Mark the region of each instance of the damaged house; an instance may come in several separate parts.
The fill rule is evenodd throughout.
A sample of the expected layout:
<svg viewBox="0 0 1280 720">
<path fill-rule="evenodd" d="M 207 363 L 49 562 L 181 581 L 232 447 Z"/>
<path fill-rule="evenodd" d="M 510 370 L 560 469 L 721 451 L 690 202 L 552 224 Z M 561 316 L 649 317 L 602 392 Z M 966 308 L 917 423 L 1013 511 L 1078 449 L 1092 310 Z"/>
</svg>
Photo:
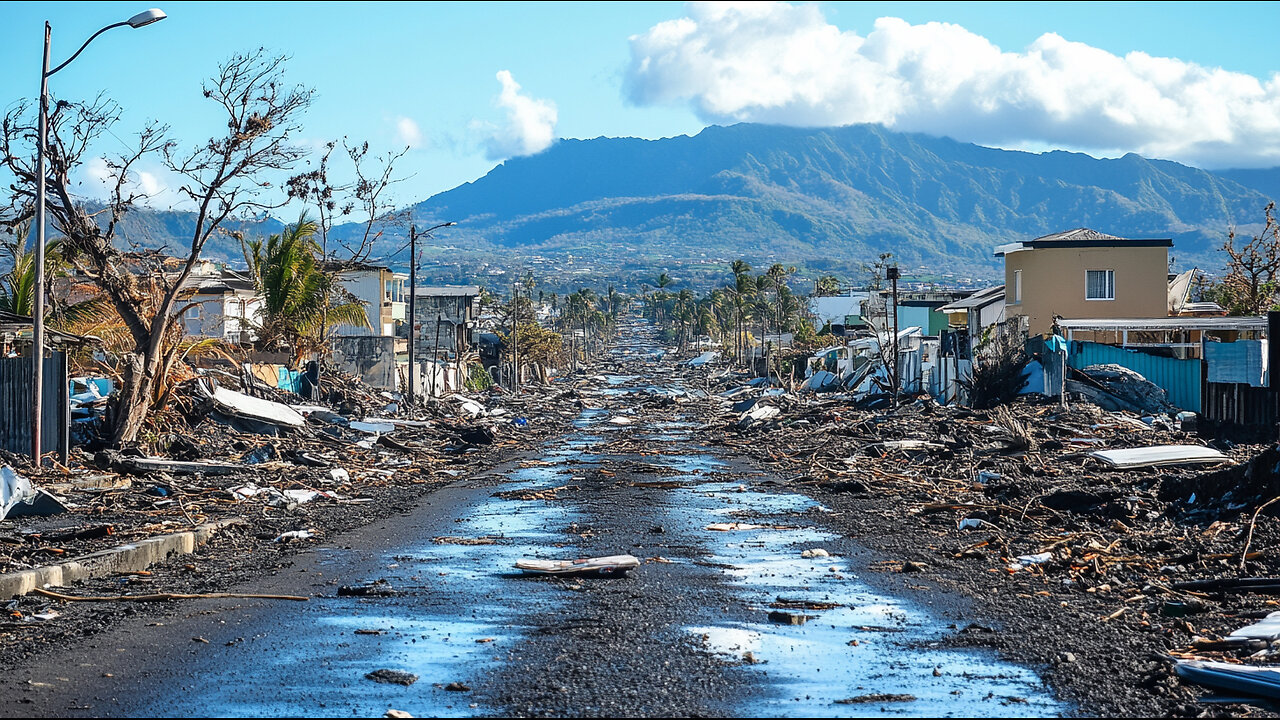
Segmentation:
<svg viewBox="0 0 1280 720">
<path fill-rule="evenodd" d="M 254 328 L 261 324 L 263 299 L 258 293 L 251 277 L 227 268 L 215 269 L 197 268 L 205 271 L 198 274 L 194 270 L 186 285 L 195 293 L 186 301 L 182 322 L 186 335 L 221 339 L 228 343 L 249 344 L 258 338 Z"/>
<path fill-rule="evenodd" d="M 418 391 L 433 395 L 461 389 L 464 378 L 464 368 L 469 355 L 477 351 L 476 322 L 479 315 L 480 286 L 472 285 L 456 286 L 433 286 L 416 288 L 413 299 L 416 324 L 414 350 L 421 379 Z M 407 325 L 402 336 L 408 337 Z"/>
<path fill-rule="evenodd" d="M 365 307 L 367 327 L 344 325 L 336 328 L 330 341 L 331 351 L 330 360 L 339 371 L 355 375 L 373 387 L 394 391 L 402 385 L 398 358 L 407 351 L 407 346 L 397 335 L 407 322 L 407 305 L 405 292 L 406 274 L 392 271 L 389 267 L 365 263 L 328 263 L 326 269 L 336 271 L 342 288 Z"/>
</svg>

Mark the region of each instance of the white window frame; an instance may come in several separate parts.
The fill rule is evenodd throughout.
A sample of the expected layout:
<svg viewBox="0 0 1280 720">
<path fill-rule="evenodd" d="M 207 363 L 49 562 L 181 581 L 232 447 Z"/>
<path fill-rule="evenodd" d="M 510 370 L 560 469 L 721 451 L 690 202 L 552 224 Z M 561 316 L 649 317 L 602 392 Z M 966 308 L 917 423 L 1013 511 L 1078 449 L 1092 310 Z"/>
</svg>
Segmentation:
<svg viewBox="0 0 1280 720">
<path fill-rule="evenodd" d="M 1087 269 L 1085 272 L 1085 301 L 1115 301 L 1115 273 L 1113 269 Z M 1109 297 L 1089 297 L 1089 273 L 1096 272 L 1106 273 L 1106 287 L 1109 291 Z"/>
<path fill-rule="evenodd" d="M 199 304 L 194 304 L 187 308 L 185 315 L 187 320 L 199 320 L 201 317 L 201 309 Z"/>
<path fill-rule="evenodd" d="M 1019 304 L 1022 302 L 1022 276 L 1023 271 L 1020 268 L 1013 271 L 1014 282 L 1013 295 L 1013 304 Z"/>
</svg>

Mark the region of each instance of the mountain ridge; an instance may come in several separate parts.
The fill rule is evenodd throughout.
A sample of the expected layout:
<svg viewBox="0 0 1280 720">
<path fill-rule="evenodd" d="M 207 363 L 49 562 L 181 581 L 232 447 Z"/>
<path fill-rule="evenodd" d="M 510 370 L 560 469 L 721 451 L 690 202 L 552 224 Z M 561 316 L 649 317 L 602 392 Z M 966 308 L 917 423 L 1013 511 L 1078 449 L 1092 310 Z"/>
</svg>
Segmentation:
<svg viewBox="0 0 1280 720">
<path fill-rule="evenodd" d="M 1128 237 L 1173 237 L 1178 262 L 1210 268 L 1222 265 L 1217 250 L 1229 229 L 1259 225 L 1266 202 L 1280 192 L 1280 171 L 1212 171 L 1133 154 L 1103 159 L 1068 151 L 1038 153 L 990 148 L 943 137 L 893 131 L 874 124 L 815 129 L 741 123 L 707 127 L 695 135 L 653 140 L 637 138 L 563 139 L 537 155 L 507 159 L 483 176 L 411 205 L 419 225 L 454 220 L 447 239 L 456 253 L 483 255 L 498 262 L 519 255 L 575 255 L 622 267 L 666 259 L 739 257 L 854 267 L 888 251 L 906 263 L 995 274 L 994 245 L 1081 226 Z M 385 226 L 372 255 L 404 260 L 405 228 Z M 348 237 L 358 229 L 353 223 L 335 228 L 332 237 Z"/>
</svg>

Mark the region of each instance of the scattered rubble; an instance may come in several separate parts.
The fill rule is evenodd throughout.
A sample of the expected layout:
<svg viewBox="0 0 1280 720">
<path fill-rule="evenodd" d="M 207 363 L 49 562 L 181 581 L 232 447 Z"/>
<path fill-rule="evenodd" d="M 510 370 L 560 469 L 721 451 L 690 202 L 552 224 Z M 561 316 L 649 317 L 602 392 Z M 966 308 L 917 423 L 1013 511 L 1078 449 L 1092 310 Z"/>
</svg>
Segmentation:
<svg viewBox="0 0 1280 720">
<path fill-rule="evenodd" d="M 762 469 L 852 515 L 874 545 L 908 555 L 883 569 L 963 578 L 970 592 L 1009 593 L 1054 604 L 1080 620 L 1152 640 L 1169 659 L 1232 663 L 1277 662 L 1279 650 L 1254 645 L 1266 638 L 1231 636 L 1243 617 L 1263 618 L 1280 588 L 1280 523 L 1267 505 L 1280 494 L 1280 448 L 1209 442 L 1195 434 L 1194 416 L 1171 406 L 1161 390 L 1126 368 L 1094 365 L 1068 382 L 1069 404 L 1031 394 L 987 411 L 940 405 L 928 396 L 905 397 L 896 409 L 841 389 L 815 372 L 808 386 L 794 393 L 711 363 L 684 371 L 686 386 L 705 387 L 715 402 L 698 406 L 706 441 L 752 456 Z M 1182 677 L 1217 678 L 1220 686 L 1257 695 L 1271 676 L 1252 671 L 1222 686 L 1222 667 L 1179 663 L 1176 670 Z M 717 531 L 760 526 L 754 523 L 719 523 Z M 1183 685 L 1180 697 L 1190 701 L 1198 694 Z M 767 417 L 748 414 L 760 407 L 775 409 Z"/>
<path fill-rule="evenodd" d="M 384 668 L 369 672 L 364 677 L 375 682 L 408 686 L 412 685 L 419 679 L 417 675 L 407 672 Z"/>
<path fill-rule="evenodd" d="M 564 427 L 586 407 L 610 417 L 600 431 L 624 437 L 616 446 L 649 455 L 646 432 L 696 432 L 700 441 L 751 457 L 772 481 L 816 496 L 863 525 L 868 545 L 898 555 L 877 567 L 910 584 L 943 576 L 964 589 L 1070 617 L 1072 635 L 1120 631 L 1164 658 L 1143 672 L 1182 703 L 1199 697 L 1174 676 L 1257 695 L 1276 671 L 1258 663 L 1276 662 L 1274 599 L 1280 592 L 1280 530 L 1271 501 L 1280 496 L 1280 448 L 1209 442 L 1193 433 L 1193 423 L 1128 374 L 1090 367 L 1067 384 L 1079 386 L 1068 405 L 1032 395 L 987 411 L 939 404 L 926 396 L 905 396 L 895 409 L 885 393 L 855 393 L 823 377 L 796 392 L 730 369 L 712 356 L 662 367 L 682 378 L 684 389 L 614 390 L 609 365 L 513 396 L 499 391 L 453 396 L 422 409 L 389 408 L 388 398 L 352 380 L 336 382 L 323 400 L 306 402 L 277 389 L 235 385 L 235 377 L 201 377 L 177 387 L 174 404 L 145 445 L 114 453 L 80 454 L 69 468 L 20 468 L 31 484 L 66 497 L 70 510 L 61 517 L 6 519 L 0 569 L 19 569 L 235 514 L 248 520 L 226 552 L 285 553 L 355 519 L 385 515 L 389 503 L 472 473 Z M 583 483 L 618 476 L 678 474 L 653 458 L 574 471 L 556 488 L 495 490 L 502 500 L 555 502 Z M 641 565 L 632 555 L 575 560 L 520 560 L 515 568 L 532 573 L 621 572 Z M 1061 666 L 1079 667 L 1097 657 L 1061 636 L 1044 649 Z M 26 597 L 15 612 L 50 619 L 22 626 L 41 629 L 61 620 L 48 611 L 48 598 Z M 704 526 L 718 532 L 794 528 L 748 517 Z M 812 617 L 779 598 L 769 621 L 797 625 Z M 338 587 L 337 594 L 372 598 L 395 592 L 376 584 Z M 491 545 L 501 538 L 439 536 L 433 543 Z M 1001 631 L 956 631 L 971 643 L 996 643 Z M 863 695 L 842 703 L 909 702 L 912 696 Z M 663 428 L 676 413 L 698 418 L 696 427 Z M 645 479 L 645 487 L 681 487 L 683 480 Z M 609 393 L 624 393 L 633 411 L 623 415 Z M 830 557 L 822 548 L 810 548 L 804 558 Z M 1119 398 L 1101 406 L 1084 398 Z"/>
</svg>

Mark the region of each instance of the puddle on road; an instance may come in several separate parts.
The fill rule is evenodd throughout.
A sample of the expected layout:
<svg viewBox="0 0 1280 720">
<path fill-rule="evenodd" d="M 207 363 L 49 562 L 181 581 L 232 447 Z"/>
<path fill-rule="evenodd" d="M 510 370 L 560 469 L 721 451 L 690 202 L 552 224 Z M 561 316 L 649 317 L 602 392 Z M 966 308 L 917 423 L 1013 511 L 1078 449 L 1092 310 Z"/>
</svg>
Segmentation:
<svg viewBox="0 0 1280 720">
<path fill-rule="evenodd" d="M 797 528 L 701 533 L 710 558 L 742 592 L 744 601 L 761 620 L 688 628 L 712 651 L 740 661 L 749 653 L 758 665 L 750 666 L 770 692 L 743 708 L 745 715 L 808 717 L 887 716 L 945 717 L 960 716 L 996 716 L 1019 717 L 1055 715 L 1067 709 L 1049 694 L 1035 672 L 1003 662 L 983 651 L 933 649 L 927 646 L 949 631 L 943 623 L 915 604 L 884 595 L 857 580 L 840 557 L 802 557 L 803 550 L 829 547 L 839 536 L 805 525 L 803 514 L 827 510 L 803 495 L 742 490 L 734 483 L 706 483 L 672 492 L 686 497 L 669 503 L 673 524 L 683 524 L 691 532 L 746 511 L 753 523 Z M 771 605 L 780 598 L 838 605 L 830 610 L 781 609 L 809 619 L 798 626 L 770 622 Z M 855 697 L 913 695 L 915 701 L 838 703 Z"/>
<path fill-rule="evenodd" d="M 929 646 L 950 631 L 944 622 L 912 602 L 881 594 L 855 578 L 843 557 L 801 557 L 804 550 L 834 545 L 840 536 L 806 525 L 804 515 L 830 511 L 811 499 L 796 493 L 758 491 L 734 482 L 706 482 L 705 476 L 722 470 L 728 464 L 709 454 L 675 452 L 646 458 L 648 462 L 677 469 L 676 480 L 688 480 L 697 485 L 672 491 L 662 502 L 678 532 L 702 540 L 711 561 L 742 591 L 743 602 L 761 617 L 759 621 L 687 628 L 711 651 L 738 662 L 749 652 L 768 692 L 741 709 L 746 716 L 829 717 L 901 716 L 906 717 L 1036 717 L 1066 712 L 1032 670 L 1004 662 L 983 650 L 941 649 Z M 677 420 L 626 426 L 642 431 L 641 438 L 675 443 L 689 439 L 696 424 Z M 826 610 L 789 609 L 783 611 L 809 617 L 802 625 L 784 625 L 769 621 L 770 606 L 780 598 L 836 605 Z M 709 523 L 741 520 L 793 528 L 722 532 L 704 530 Z M 612 382 L 605 394 L 664 391 L 653 386 L 631 387 Z M 909 701 L 877 700 L 849 703 L 837 701 L 895 695 L 915 697 Z M 588 427 L 608 418 L 605 413 L 584 419 L 580 427 Z"/>
<path fill-rule="evenodd" d="M 555 609 L 568 599 L 558 585 L 525 578 L 512 568 L 523 557 L 563 558 L 574 554 L 565 530 L 583 519 L 570 503 L 479 497 L 475 503 L 457 508 L 458 517 L 436 521 L 434 535 L 466 538 L 494 537 L 491 545 L 436 544 L 429 536 L 379 557 L 374 574 L 360 579 L 365 582 L 386 579 L 399 595 L 375 598 L 333 597 L 334 585 L 300 609 L 273 615 L 272 631 L 229 649 L 216 666 L 194 674 L 179 698 L 168 691 L 140 700 L 133 714 L 162 716 L 191 715 L 255 717 L 314 716 L 381 716 L 388 708 L 404 709 L 419 717 L 466 717 L 490 711 L 472 706 L 470 694 L 444 690 L 446 684 L 479 677 L 511 652 L 523 631 L 528 608 Z M 540 457 L 551 464 L 511 469 L 502 490 L 530 490 L 571 484 L 574 473 L 600 458 L 586 453 L 604 440 L 599 436 L 578 433 L 559 440 Z M 382 667 L 418 674 L 419 680 L 409 687 L 371 682 L 363 675 Z M 348 562 L 345 550 L 324 549 L 321 564 L 326 580 Z M 251 673 L 252 681 L 237 684 L 233 677 L 240 672 Z M 288 693 L 262 692 L 271 687 L 290 688 Z M 355 578 L 342 578 L 342 584 L 354 584 Z"/>
<path fill-rule="evenodd" d="M 724 573 L 761 620 L 687 628 L 711 651 L 739 662 L 750 652 L 766 692 L 741 709 L 745 716 L 836 717 L 894 716 L 911 717 L 1034 717 L 1066 712 L 1032 670 L 1003 662 L 987 651 L 929 647 L 949 631 L 946 623 L 912 602 L 881 594 L 858 580 L 843 557 L 801 557 L 804 550 L 835 545 L 840 536 L 806 525 L 805 515 L 830 511 L 802 494 L 753 490 L 737 482 L 707 482 L 706 476 L 722 471 L 729 464 L 709 454 L 680 452 L 646 457 L 647 462 L 672 468 L 682 474 L 671 478 L 697 483 L 661 498 L 678 533 L 699 539 L 708 552 L 707 559 Z M 689 440 L 697 424 L 676 420 L 628 425 L 643 439 L 676 443 Z M 770 606 L 780 598 L 836 605 L 826 610 L 793 609 L 784 611 L 809 617 L 802 625 L 783 625 L 769 621 Z M 722 532 L 704 530 L 707 524 L 734 520 L 793 528 Z M 652 392 L 652 386 L 627 388 L 624 383 L 612 383 L 607 393 Z M 837 701 L 893 696 L 914 696 L 914 701 L 875 700 L 845 704 Z M 583 420 L 580 427 L 597 427 L 610 416 L 604 412 Z"/>
</svg>

